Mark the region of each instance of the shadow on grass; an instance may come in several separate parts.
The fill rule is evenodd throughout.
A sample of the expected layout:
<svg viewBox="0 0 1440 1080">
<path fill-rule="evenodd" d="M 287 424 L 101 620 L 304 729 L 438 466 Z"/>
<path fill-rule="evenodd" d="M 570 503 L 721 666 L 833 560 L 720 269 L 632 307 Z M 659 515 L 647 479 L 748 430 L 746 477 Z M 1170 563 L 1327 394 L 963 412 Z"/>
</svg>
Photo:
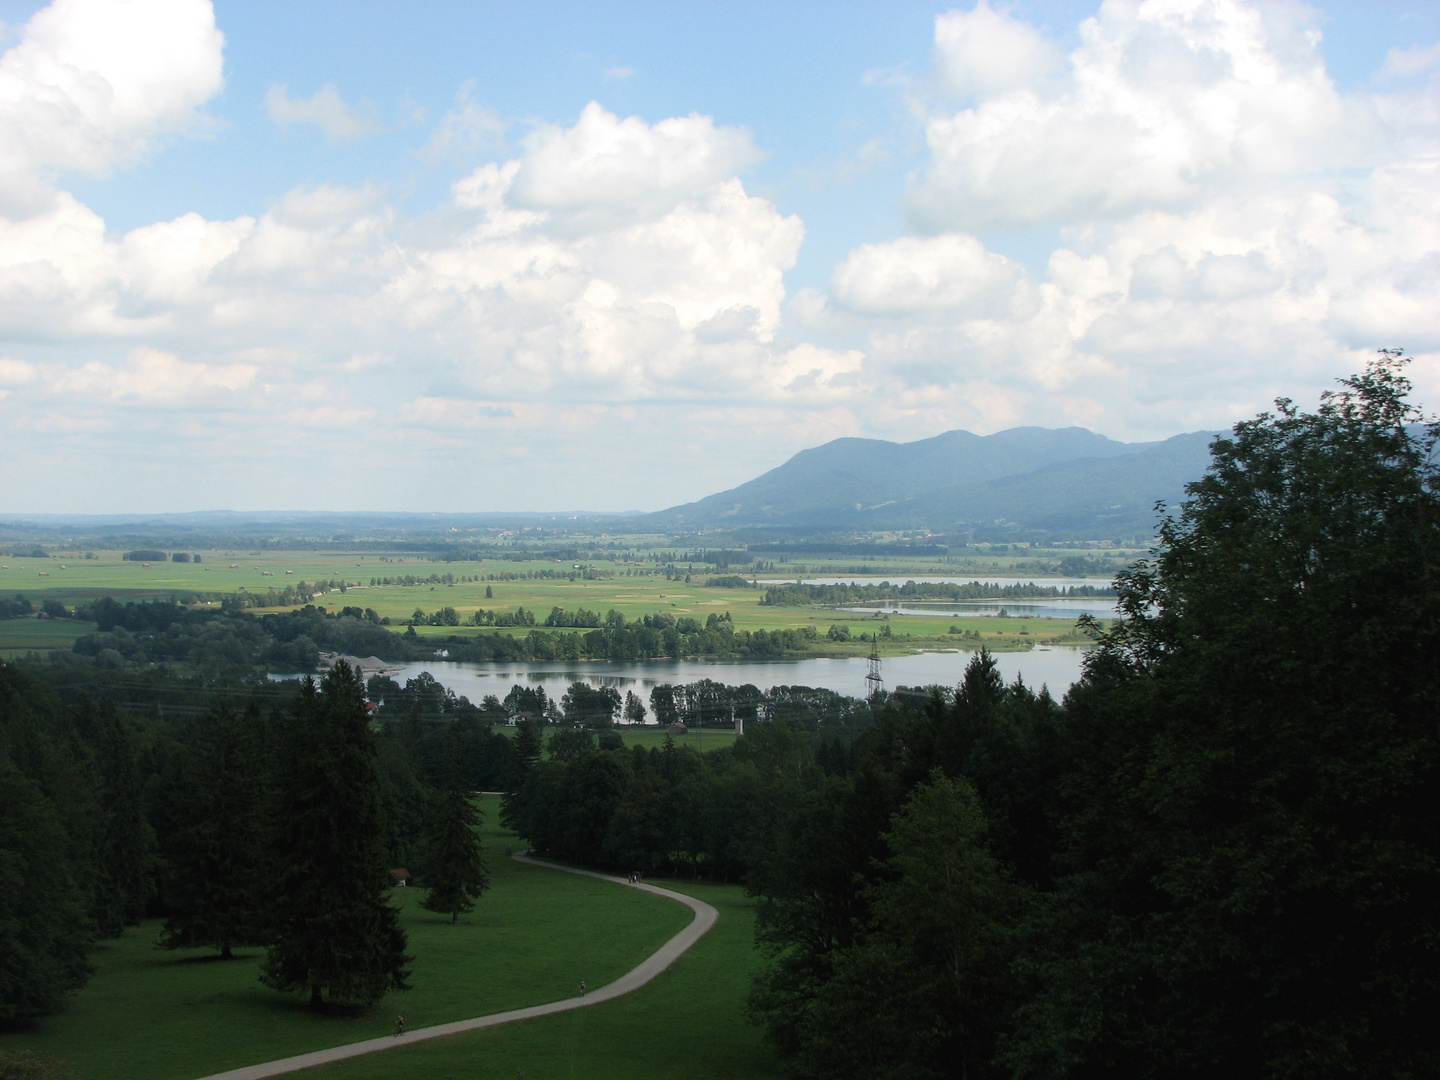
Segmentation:
<svg viewBox="0 0 1440 1080">
<path fill-rule="evenodd" d="M 308 993 L 281 993 L 259 986 L 258 981 L 255 987 L 232 988 L 193 998 L 186 1005 L 194 1007 L 209 1007 L 218 1005 L 253 1019 L 268 1019 L 278 1017 L 291 1017 L 321 1023 L 331 1020 L 377 1020 L 385 1013 L 377 1006 L 363 1006 L 326 1002 L 317 1008 L 310 1005 Z"/>
<path fill-rule="evenodd" d="M 167 965 L 180 966 L 216 964 L 228 964 L 240 961 L 253 961 L 259 958 L 262 954 L 258 952 L 250 953 L 235 952 L 230 956 L 225 956 L 219 953 L 208 953 L 200 955 L 163 958 L 159 962 Z"/>
</svg>

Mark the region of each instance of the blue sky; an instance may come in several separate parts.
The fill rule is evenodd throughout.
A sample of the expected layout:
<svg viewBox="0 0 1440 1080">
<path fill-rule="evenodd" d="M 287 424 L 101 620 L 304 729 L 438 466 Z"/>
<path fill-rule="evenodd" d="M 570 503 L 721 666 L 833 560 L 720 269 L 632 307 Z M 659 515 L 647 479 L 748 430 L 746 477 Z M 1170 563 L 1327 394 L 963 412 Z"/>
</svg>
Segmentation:
<svg viewBox="0 0 1440 1080">
<path fill-rule="evenodd" d="M 986 5 L 858 4 L 287 4 L 60 0 L 54 5 L 0 3 L 0 146 L 0 312 L 0 443 L 12 463 L 0 485 L 0 513 L 284 508 L 457 510 L 658 508 L 740 482 L 802 448 L 844 434 L 909 440 L 956 428 L 1081 424 L 1127 440 L 1230 424 L 1284 392 L 1306 401 L 1382 344 L 1408 347 L 1422 399 L 1436 401 L 1440 246 L 1434 163 L 1440 150 L 1440 5 L 1413 3 L 1247 5 L 1231 0 Z"/>
</svg>

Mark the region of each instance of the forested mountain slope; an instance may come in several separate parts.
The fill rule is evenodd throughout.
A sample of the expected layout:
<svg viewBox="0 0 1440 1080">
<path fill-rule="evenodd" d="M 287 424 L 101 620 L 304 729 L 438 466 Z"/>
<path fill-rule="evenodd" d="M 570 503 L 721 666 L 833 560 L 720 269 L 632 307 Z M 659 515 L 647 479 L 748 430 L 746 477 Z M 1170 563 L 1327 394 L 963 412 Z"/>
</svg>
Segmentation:
<svg viewBox="0 0 1440 1080">
<path fill-rule="evenodd" d="M 775 469 L 734 489 L 648 516 L 657 525 L 684 526 L 794 525 L 874 529 L 1009 524 L 1058 532 L 1151 531 L 1156 500 L 1177 503 L 1183 495 L 1183 485 L 1204 473 L 1212 433 L 1190 433 L 1157 443 L 1121 443 L 1082 428 L 1049 429 L 1014 428 L 984 437 L 959 430 L 907 444 L 847 437 L 801 452 Z"/>
</svg>

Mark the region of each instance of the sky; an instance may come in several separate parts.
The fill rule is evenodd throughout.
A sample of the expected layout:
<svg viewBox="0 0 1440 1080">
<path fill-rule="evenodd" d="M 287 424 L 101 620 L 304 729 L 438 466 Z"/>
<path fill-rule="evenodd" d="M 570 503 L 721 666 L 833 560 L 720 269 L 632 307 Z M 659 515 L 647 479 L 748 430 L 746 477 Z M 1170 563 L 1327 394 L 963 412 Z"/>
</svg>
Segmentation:
<svg viewBox="0 0 1440 1080">
<path fill-rule="evenodd" d="M 204 0 L 0 0 L 0 515 L 290 509 L 466 512 L 659 509 L 739 484 L 807 448 L 844 435 L 908 441 L 955 429 L 1082 426 L 1130 442 L 1231 425 L 1286 395 L 1306 407 L 1383 346 L 1407 350 L 1419 404 L 1440 407 L 1440 2 L 1320 3 L 1195 0 L 982 3 L 951 8 L 915 3 L 209 3 Z"/>
</svg>

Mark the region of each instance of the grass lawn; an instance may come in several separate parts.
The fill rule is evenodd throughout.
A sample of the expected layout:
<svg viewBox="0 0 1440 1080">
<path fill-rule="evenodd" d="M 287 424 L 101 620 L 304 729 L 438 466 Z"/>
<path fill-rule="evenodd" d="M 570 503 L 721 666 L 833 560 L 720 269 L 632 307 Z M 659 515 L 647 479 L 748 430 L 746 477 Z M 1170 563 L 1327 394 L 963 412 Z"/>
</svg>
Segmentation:
<svg viewBox="0 0 1440 1080">
<path fill-rule="evenodd" d="M 33 1030 L 0 1035 L 0 1050 L 32 1051 L 64 1060 L 89 1080 L 181 1080 L 391 1032 L 398 1011 L 412 1028 L 560 999 L 573 994 L 580 978 L 597 987 L 627 971 L 690 921 L 691 913 L 677 903 L 592 879 L 516 864 L 506 854 L 519 843 L 497 827 L 498 798 L 485 798 L 486 836 L 493 887 L 458 927 L 418 906 L 421 890 L 396 890 L 414 956 L 412 991 L 391 995 L 360 1018 L 314 1016 L 300 997 L 275 993 L 257 982 L 258 950 L 244 950 L 234 962 L 219 962 L 206 951 L 165 952 L 152 946 L 160 925 L 150 922 L 100 946 L 92 956 L 98 972 L 65 1013 L 39 1022 Z"/>
<path fill-rule="evenodd" d="M 411 1080 L 569 1080 L 770 1080 L 781 1076 L 779 1063 L 757 1029 L 745 1020 L 744 999 L 760 957 L 752 948 L 753 904 L 738 886 L 708 886 L 655 879 L 651 882 L 705 899 L 721 912 L 716 926 L 661 976 L 634 993 L 599 1006 L 454 1036 L 295 1073 L 302 1080 L 381 1080 L 399 1076 Z"/>
<path fill-rule="evenodd" d="M 671 735 L 676 747 L 687 747 L 701 751 L 717 750 L 732 745 L 736 737 L 734 729 L 704 729 L 692 728 L 685 734 Z M 641 745 L 650 748 L 659 748 L 663 743 L 668 730 L 657 727 L 635 727 L 620 725 L 613 729 L 621 735 L 627 746 Z"/>
</svg>

